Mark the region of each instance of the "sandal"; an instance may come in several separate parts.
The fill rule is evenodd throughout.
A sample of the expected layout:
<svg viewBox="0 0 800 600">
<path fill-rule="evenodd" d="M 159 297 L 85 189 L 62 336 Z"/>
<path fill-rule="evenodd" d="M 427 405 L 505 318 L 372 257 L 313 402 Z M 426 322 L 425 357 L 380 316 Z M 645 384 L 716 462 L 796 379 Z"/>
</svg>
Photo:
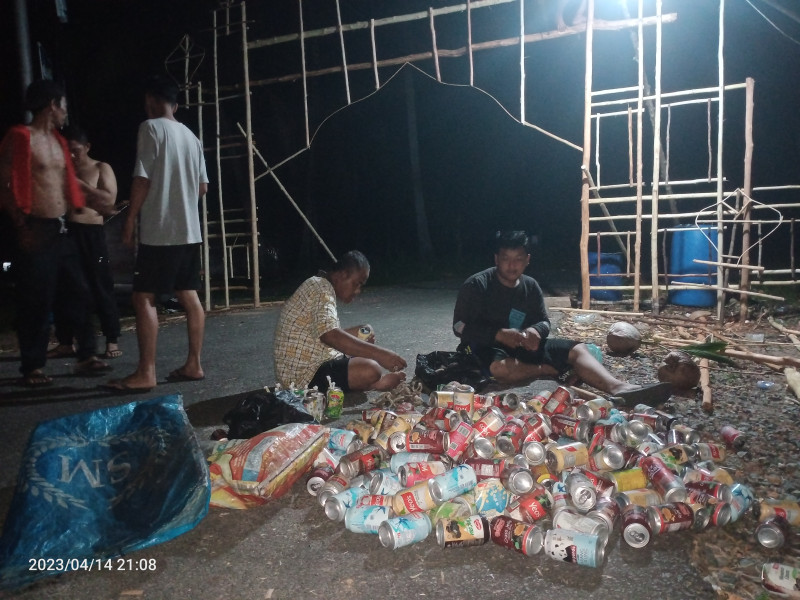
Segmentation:
<svg viewBox="0 0 800 600">
<path fill-rule="evenodd" d="M 73 345 L 59 344 L 54 348 L 50 350 L 46 353 L 46 357 L 51 359 L 56 358 L 64 358 L 71 357 L 75 356 L 75 351 Z"/>
<path fill-rule="evenodd" d="M 76 363 L 73 369 L 73 374 L 80 376 L 96 376 L 112 370 L 112 367 L 95 356 L 93 356 L 85 360 Z"/>
<path fill-rule="evenodd" d="M 52 378 L 46 375 L 41 370 L 37 369 L 36 370 L 29 372 L 21 377 L 19 381 L 21 385 L 32 388 L 48 386 L 52 384 L 53 380 Z"/>
</svg>

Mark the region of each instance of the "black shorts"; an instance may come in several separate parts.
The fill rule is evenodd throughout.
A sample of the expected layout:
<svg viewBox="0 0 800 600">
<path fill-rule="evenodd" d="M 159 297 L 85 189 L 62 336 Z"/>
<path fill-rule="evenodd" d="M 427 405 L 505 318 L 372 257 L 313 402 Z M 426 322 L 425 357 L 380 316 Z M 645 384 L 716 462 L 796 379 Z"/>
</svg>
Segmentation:
<svg viewBox="0 0 800 600">
<path fill-rule="evenodd" d="M 172 293 L 173 291 L 198 290 L 200 286 L 200 250 L 201 244 L 188 244 L 184 245 L 164 246 L 139 245 L 134 271 L 133 286 L 133 292 L 160 294 Z"/>
<path fill-rule="evenodd" d="M 457 350 L 470 353 L 478 358 L 483 368 L 489 373 L 489 365 L 493 362 L 502 360 L 510 357 L 529 364 L 542 364 L 551 366 L 558 370 L 559 374 L 563 374 L 569 371 L 571 367 L 568 361 L 570 350 L 582 342 L 559 338 L 546 338 L 537 351 L 533 352 L 521 348 L 513 349 L 502 346 L 473 347 L 467 344 L 461 344 Z"/>
<path fill-rule="evenodd" d="M 315 386 L 322 392 L 327 392 L 328 388 L 327 376 L 330 376 L 332 382 L 344 392 L 349 392 L 350 390 L 348 383 L 348 373 L 350 357 L 344 355 L 337 358 L 329 360 L 322 364 L 318 369 L 307 387 L 309 389 Z"/>
</svg>

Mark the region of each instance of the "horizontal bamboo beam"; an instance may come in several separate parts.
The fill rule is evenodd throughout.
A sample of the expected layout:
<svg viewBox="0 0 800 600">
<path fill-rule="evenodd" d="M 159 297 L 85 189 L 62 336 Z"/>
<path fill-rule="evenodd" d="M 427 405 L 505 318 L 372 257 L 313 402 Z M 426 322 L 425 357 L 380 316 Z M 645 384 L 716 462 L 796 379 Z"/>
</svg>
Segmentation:
<svg viewBox="0 0 800 600">
<path fill-rule="evenodd" d="M 740 265 L 729 263 L 717 262 L 698 259 L 693 259 L 693 262 L 703 264 L 715 266 L 720 266 L 728 268 L 743 270 L 764 271 L 764 266 L 748 265 Z"/>
</svg>

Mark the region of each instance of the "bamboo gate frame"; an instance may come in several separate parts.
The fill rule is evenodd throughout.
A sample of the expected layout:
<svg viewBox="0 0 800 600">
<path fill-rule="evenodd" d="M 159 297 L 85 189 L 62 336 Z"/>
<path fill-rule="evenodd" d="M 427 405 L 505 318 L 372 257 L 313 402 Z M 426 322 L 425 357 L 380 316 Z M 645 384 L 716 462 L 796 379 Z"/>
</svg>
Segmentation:
<svg viewBox="0 0 800 600">
<path fill-rule="evenodd" d="M 644 17 L 643 0 L 638 0 L 637 17 L 605 22 L 594 18 L 595 0 L 587 0 L 587 24 L 568 27 L 564 31 L 525 32 L 525 0 L 468 0 L 462 4 L 346 24 L 341 19 L 340 0 L 335 0 L 337 25 L 307 31 L 303 24 L 303 0 L 298 0 L 299 33 L 249 41 L 246 2 L 226 2 L 213 12 L 213 35 L 215 143 L 219 221 L 209 222 L 204 213 L 205 305 L 211 309 L 211 289 L 224 289 L 225 308 L 230 306 L 230 279 L 233 263 L 226 225 L 233 222 L 225 217 L 221 163 L 222 159 L 247 157 L 250 210 L 249 219 L 248 274 L 252 274 L 253 305 L 260 306 L 259 247 L 256 182 L 269 174 L 331 257 L 336 259 L 278 177 L 275 171 L 310 148 L 312 138 L 309 115 L 308 78 L 342 73 L 347 105 L 352 104 L 350 72 L 371 69 L 376 91 L 382 86 L 379 68 L 432 60 L 437 81 L 442 82 L 440 59 L 467 56 L 469 63 L 469 86 L 474 86 L 474 52 L 513 46 L 520 46 L 519 122 L 582 153 L 580 265 L 582 308 L 590 308 L 591 289 L 633 290 L 633 311 L 639 311 L 642 289 L 650 289 L 653 311 L 657 313 L 659 291 L 669 289 L 714 289 L 717 293 L 717 314 L 721 317 L 725 291 L 733 290 L 724 286 L 728 269 L 740 269 L 742 314 L 746 314 L 747 296 L 771 296 L 750 291 L 750 271 L 756 272 L 762 285 L 795 285 L 794 218 L 792 224 L 791 268 L 766 270 L 761 264 L 761 240 L 759 235 L 757 267 L 750 265 L 750 237 L 753 224 L 761 232 L 762 225 L 771 223 L 753 217 L 752 193 L 782 190 L 800 190 L 800 186 L 771 186 L 751 188 L 753 92 L 754 82 L 726 85 L 724 78 L 724 0 L 719 0 L 718 85 L 694 90 L 663 92 L 661 86 L 663 25 L 677 21 L 676 13 L 663 14 L 662 0 L 656 0 L 656 17 Z M 585 65 L 584 145 L 578 145 L 525 120 L 525 44 L 586 33 Z M 659 214 L 659 200 L 675 201 L 688 198 L 710 198 L 716 202 L 716 242 L 721 262 L 694 261 L 716 267 L 716 285 L 686 284 L 668 286 L 668 272 L 659 273 L 658 234 L 666 235 L 670 228 L 659 228 L 659 220 L 706 216 L 709 211 Z M 711 176 L 711 157 L 707 178 L 669 182 L 667 172 L 661 180 L 660 165 L 664 159 L 661 137 L 663 108 L 706 103 L 710 108 L 712 101 L 718 104 L 716 176 Z M 305 144 L 296 153 L 270 166 L 254 144 L 251 99 L 254 88 L 302 79 Z M 741 230 L 743 254 L 739 258 L 724 254 L 724 180 L 722 169 L 724 94 L 739 89 L 746 90 L 746 123 L 745 180 L 739 193 L 743 198 Z M 609 90 L 593 90 L 594 58 L 594 32 L 635 29 L 638 76 L 637 85 Z M 628 118 L 630 175 L 627 183 L 601 185 L 601 119 L 622 116 Z M 425 20 L 429 23 L 431 50 L 378 60 L 376 34 L 380 27 Z M 598 246 L 598 274 L 600 238 L 612 235 L 627 259 L 625 276 L 634 276 L 634 286 L 606 286 L 590 284 L 589 239 L 593 236 Z M 519 36 L 474 43 L 472 19 L 479 9 L 509 3 L 519 4 L 520 26 Z M 251 79 L 249 54 L 257 49 L 298 42 L 302 71 L 266 79 Z M 241 34 L 242 85 L 220 86 L 218 37 Z M 464 11 L 467 18 L 467 46 L 447 50 L 437 45 L 435 18 Z M 334 35 L 338 36 L 342 64 L 311 70 L 307 68 L 306 45 L 309 40 Z M 220 135 L 220 107 L 223 102 L 243 97 L 245 106 L 245 125 L 237 124 L 241 137 L 233 141 Z M 646 102 L 652 103 L 653 143 L 652 194 L 644 195 L 643 118 Z M 345 32 L 369 30 L 372 57 L 370 62 L 347 63 Z M 221 240 L 223 259 L 223 287 L 212 288 L 210 280 L 208 226 L 220 225 L 220 233 L 209 236 Z M 655 92 L 645 95 L 648 85 L 644 69 L 644 27 L 656 29 Z M 643 284 L 641 258 L 642 220 L 651 220 L 650 251 L 651 285 Z M 662 186 L 716 183 L 715 192 L 659 193 Z M 635 213 L 611 215 L 607 206 L 634 202 Z M 635 195 L 608 197 L 600 193 L 635 187 Z M 244 146 L 244 155 L 222 156 L 222 149 Z M 634 231 L 618 230 L 616 221 L 633 219 Z M 203 105 L 202 84 L 197 84 L 197 104 L 201 123 Z M 791 281 L 765 281 L 764 275 L 791 275 Z M 603 101 L 596 98 L 633 92 L 636 96 Z M 605 222 L 612 231 L 591 231 L 592 223 Z M 770 204 L 775 208 L 798 209 L 798 203 Z M 604 216 L 591 216 L 590 207 L 599 206 Z M 631 273 L 630 238 L 634 238 L 633 268 Z M 266 170 L 255 175 L 256 157 Z M 624 110 L 601 112 L 605 107 L 625 106 Z M 592 149 L 594 145 L 596 182 L 592 175 Z M 231 10 L 240 9 L 240 20 L 232 19 Z M 650 201 L 650 215 L 643 214 L 644 202 Z M 669 123 L 668 119 L 666 151 L 669 155 Z M 186 89 L 192 86 L 187 73 Z M 635 148 L 631 131 L 636 131 Z M 220 25 L 218 14 L 225 15 Z"/>
</svg>

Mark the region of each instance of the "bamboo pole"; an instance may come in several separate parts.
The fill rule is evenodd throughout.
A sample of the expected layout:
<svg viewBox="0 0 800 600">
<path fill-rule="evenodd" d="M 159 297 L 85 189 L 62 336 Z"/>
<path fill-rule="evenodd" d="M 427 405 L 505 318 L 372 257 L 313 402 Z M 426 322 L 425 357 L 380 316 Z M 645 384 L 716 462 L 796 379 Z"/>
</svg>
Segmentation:
<svg viewBox="0 0 800 600">
<path fill-rule="evenodd" d="M 343 71 L 346 93 L 347 105 L 351 104 L 351 100 L 349 80 L 349 71 L 347 68 L 346 52 L 345 48 L 344 35 L 342 28 L 342 23 L 340 7 L 340 1 L 336 0 L 337 26 L 339 34 L 342 58 Z"/>
<path fill-rule="evenodd" d="M 433 9 L 430 7 L 428 11 L 429 15 L 429 23 L 431 35 L 432 49 L 432 53 L 434 61 L 436 77 L 437 81 L 441 83 L 441 74 L 439 62 L 439 55 L 437 45 Z"/>
<path fill-rule="evenodd" d="M 653 151 L 651 217 L 651 274 L 652 284 L 651 291 L 652 309 L 655 315 L 659 313 L 658 290 L 658 211 L 660 160 L 661 146 L 660 142 L 661 130 L 662 51 L 663 42 L 661 17 L 663 12 L 663 0 L 656 0 L 656 15 L 657 19 L 656 30 L 655 84 L 654 113 L 655 118 L 653 126 Z"/>
<path fill-rule="evenodd" d="M 630 261 L 630 255 L 613 221 L 609 221 L 609 225 L 619 246 L 626 257 L 626 261 Z M 591 172 L 586 169 L 582 166 L 581 168 L 583 174 L 588 180 L 590 188 L 598 199 L 602 200 L 599 195 L 599 194 L 592 178 Z M 611 216 L 606 205 L 602 201 L 599 204 L 603 213 L 608 217 Z"/>
<path fill-rule="evenodd" d="M 637 34 L 638 38 L 637 51 L 637 70 L 638 74 L 637 105 L 637 112 L 636 169 L 636 210 L 635 233 L 634 286 L 633 306 L 634 310 L 639 310 L 640 306 L 641 268 L 641 251 L 643 196 L 643 111 L 644 97 L 644 71 L 643 8 L 643 0 L 638 0 L 638 19 Z"/>
<path fill-rule="evenodd" d="M 525 106 L 525 20 L 525 15 L 524 10 L 525 0 L 519 0 L 520 28 L 520 121 L 524 123 L 526 121 Z"/>
<path fill-rule="evenodd" d="M 302 0 L 298 0 L 299 16 L 299 25 L 300 31 L 299 36 L 301 55 L 301 71 L 303 91 L 303 99 L 305 126 L 305 134 L 306 146 L 310 146 L 310 131 L 309 120 L 308 99 L 307 76 L 307 71 L 305 49 L 305 39 Z"/>
<path fill-rule="evenodd" d="M 242 23 L 242 43 L 244 75 L 246 124 L 247 160 L 250 202 L 251 246 L 254 273 L 253 280 L 254 307 L 260 307 L 260 278 L 259 255 L 259 242 L 257 204 L 255 188 L 254 168 L 251 94 L 249 74 L 249 62 L 247 38 L 246 2 L 242 1 L 241 5 Z M 225 219 L 223 214 L 220 219 Z"/>
<path fill-rule="evenodd" d="M 721 252 L 724 242 L 723 219 L 723 208 L 722 204 L 724 199 L 723 176 L 723 138 L 724 116 L 724 28 L 725 0 L 720 0 L 719 7 L 719 35 L 718 58 L 719 97 L 718 104 L 717 157 L 717 242 L 716 246 Z M 724 291 L 720 288 L 717 292 L 717 318 L 720 322 L 723 318 L 724 302 Z M 717 282 L 723 282 L 724 273 L 722 267 L 717 267 Z"/>
<path fill-rule="evenodd" d="M 375 20 L 371 18 L 370 23 L 370 32 L 372 55 L 372 66 L 374 74 L 375 88 L 376 90 L 380 88 L 380 82 L 378 70 L 378 66 L 376 46 L 375 25 Z"/>
<path fill-rule="evenodd" d="M 470 86 L 474 86 L 474 64 L 473 53 L 472 30 L 472 0 L 467 0 L 466 6 L 467 22 L 467 29 L 468 39 L 467 46 L 468 50 L 469 72 L 469 78 Z"/>
<path fill-rule="evenodd" d="M 217 175 L 217 185 L 219 218 L 221 233 L 223 272 L 224 283 L 223 283 L 225 307 L 230 307 L 229 276 L 227 258 L 227 246 L 226 227 L 224 215 L 223 190 L 221 163 L 221 134 L 219 80 L 218 66 L 219 62 L 218 40 L 219 32 L 217 28 L 217 11 L 213 11 L 213 25 L 214 29 L 213 50 L 213 57 L 215 112 L 215 152 Z M 230 15 L 226 10 L 226 15 Z"/>
<path fill-rule="evenodd" d="M 763 271 L 765 267 L 749 265 L 718 262 L 714 261 L 710 261 L 699 259 L 693 259 L 694 263 L 704 264 L 714 266 L 722 266 L 729 269 L 748 270 Z"/>
<path fill-rule="evenodd" d="M 589 172 L 589 165 L 591 157 L 591 95 L 593 79 L 593 55 L 592 48 L 593 42 L 594 0 L 588 0 L 587 4 L 586 25 L 584 103 L 584 136 L 582 166 L 583 172 L 581 198 L 581 225 L 580 252 L 582 309 L 590 309 L 590 287 L 588 253 L 589 227 L 590 223 L 589 200 L 589 180 L 585 177 L 585 173 Z"/>
<path fill-rule="evenodd" d="M 208 211 L 207 194 L 203 194 L 201 199 L 202 205 L 202 235 L 203 239 L 202 250 L 202 260 L 204 268 L 203 280 L 204 280 L 204 302 L 206 311 L 211 310 L 211 298 L 210 283 L 211 269 L 209 264 L 208 221 Z M 198 113 L 198 138 L 201 143 L 201 148 L 204 147 L 203 106 L 203 101 L 202 82 L 198 82 L 197 89 Z"/>
</svg>

